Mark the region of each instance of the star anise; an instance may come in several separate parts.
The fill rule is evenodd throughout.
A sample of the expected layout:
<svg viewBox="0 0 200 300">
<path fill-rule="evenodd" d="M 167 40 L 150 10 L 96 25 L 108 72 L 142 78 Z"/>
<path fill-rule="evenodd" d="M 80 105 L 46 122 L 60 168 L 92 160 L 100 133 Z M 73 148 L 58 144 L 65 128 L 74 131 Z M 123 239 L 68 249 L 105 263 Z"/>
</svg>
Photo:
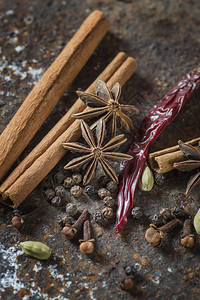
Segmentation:
<svg viewBox="0 0 200 300">
<path fill-rule="evenodd" d="M 71 142 L 63 143 L 62 146 L 67 149 L 74 150 L 79 152 L 88 153 L 88 154 L 82 156 L 74 159 L 67 164 L 64 168 L 69 169 L 76 167 L 91 161 L 91 162 L 83 179 L 83 184 L 87 185 L 89 181 L 90 181 L 98 163 L 100 163 L 107 174 L 113 181 L 118 182 L 118 178 L 113 169 L 108 163 L 106 159 L 111 159 L 119 161 L 129 160 L 132 159 L 132 156 L 126 154 L 115 152 L 108 152 L 112 149 L 122 144 L 127 140 L 123 134 L 116 136 L 109 141 L 103 146 L 104 135 L 105 131 L 105 121 L 102 119 L 100 119 L 97 125 L 96 132 L 96 136 L 97 144 L 95 141 L 91 130 L 89 126 L 83 121 L 81 121 L 81 125 L 82 135 L 85 140 L 89 146 L 89 148 L 79 143 L 75 143 Z"/>
<path fill-rule="evenodd" d="M 180 149 L 183 153 L 189 160 L 176 163 L 175 162 L 173 166 L 180 171 L 190 171 L 196 169 L 197 169 L 197 173 L 191 177 L 187 185 L 186 191 L 186 195 L 187 194 L 195 187 L 199 184 L 200 184 L 200 151 L 194 147 L 190 145 L 186 144 L 181 141 L 178 141 L 179 147 Z"/>
<path fill-rule="evenodd" d="M 119 118 L 122 126 L 128 131 L 130 131 L 132 127 L 132 121 L 127 115 L 131 116 L 140 111 L 134 106 L 130 105 L 126 105 L 120 104 L 118 100 L 119 100 L 121 92 L 121 87 L 119 83 L 115 83 L 113 87 L 109 90 L 105 82 L 97 78 L 96 87 L 96 95 L 91 94 L 86 92 L 76 91 L 81 100 L 88 106 L 93 108 L 84 111 L 80 113 L 74 115 L 75 118 L 84 119 L 88 119 L 99 116 L 103 115 L 102 118 L 106 121 L 112 117 L 112 137 L 114 137 L 116 133 L 117 123 L 117 119 Z M 93 128 L 96 126 L 97 122 L 90 127 Z M 126 114 L 122 113 L 123 110 Z"/>
</svg>

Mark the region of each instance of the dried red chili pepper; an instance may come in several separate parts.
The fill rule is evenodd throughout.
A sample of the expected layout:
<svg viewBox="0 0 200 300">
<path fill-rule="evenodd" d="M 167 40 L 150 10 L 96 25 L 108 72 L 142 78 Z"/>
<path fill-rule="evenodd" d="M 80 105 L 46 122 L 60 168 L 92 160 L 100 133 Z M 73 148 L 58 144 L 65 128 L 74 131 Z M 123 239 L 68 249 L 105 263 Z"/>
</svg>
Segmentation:
<svg viewBox="0 0 200 300">
<path fill-rule="evenodd" d="M 200 84 L 200 69 L 198 69 L 190 72 L 184 77 L 166 94 L 164 98 L 147 113 L 142 123 L 137 139 L 132 144 L 127 154 L 133 155 L 133 159 L 122 165 L 123 170 L 122 171 L 119 178 L 120 186 L 118 196 L 118 205 L 116 226 L 115 233 L 119 233 L 125 226 L 131 209 L 133 204 L 134 194 L 136 186 L 141 174 L 148 154 L 148 149 L 152 143 L 169 123 L 173 120 L 193 92 L 197 85 Z"/>
</svg>

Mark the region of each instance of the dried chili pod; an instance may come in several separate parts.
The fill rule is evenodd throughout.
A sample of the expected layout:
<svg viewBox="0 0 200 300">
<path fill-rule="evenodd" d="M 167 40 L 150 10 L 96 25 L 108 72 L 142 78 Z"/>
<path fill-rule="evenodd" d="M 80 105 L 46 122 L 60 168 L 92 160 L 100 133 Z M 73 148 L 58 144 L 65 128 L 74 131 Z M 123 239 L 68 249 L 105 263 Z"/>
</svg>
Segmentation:
<svg viewBox="0 0 200 300">
<path fill-rule="evenodd" d="M 115 233 L 119 233 L 125 226 L 128 220 L 128 216 L 133 205 L 134 195 L 136 187 L 146 161 L 148 153 L 148 149 L 153 141 L 156 139 L 163 130 L 175 117 L 179 112 L 185 103 L 192 94 L 195 89 L 200 83 L 200 68 L 190 72 L 184 77 L 166 94 L 164 98 L 147 113 L 142 123 L 141 127 L 128 152 L 128 154 L 133 156 L 133 159 L 126 163 L 121 163 L 121 169 L 122 171 L 119 178 L 119 182 L 118 205 L 116 227 Z"/>
</svg>

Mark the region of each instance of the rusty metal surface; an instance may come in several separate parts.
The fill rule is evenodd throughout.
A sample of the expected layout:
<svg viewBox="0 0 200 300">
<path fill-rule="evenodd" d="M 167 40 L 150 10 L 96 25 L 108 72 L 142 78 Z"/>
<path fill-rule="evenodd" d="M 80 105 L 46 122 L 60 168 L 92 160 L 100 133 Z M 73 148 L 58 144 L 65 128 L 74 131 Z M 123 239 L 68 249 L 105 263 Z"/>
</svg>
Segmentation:
<svg viewBox="0 0 200 300">
<path fill-rule="evenodd" d="M 1 15 L 1 33 L 0 40 L 1 52 L 0 131 L 1 133 L 27 95 L 88 14 L 95 9 L 101 9 L 111 22 L 111 29 L 84 68 L 62 98 L 41 129 L 21 156 L 18 162 L 27 154 L 66 111 L 76 98 L 75 91 L 79 88 L 86 89 L 120 49 L 138 60 L 138 69 L 122 90 L 122 101 L 136 105 L 142 112 L 135 120 L 136 129 L 146 111 L 164 95 L 175 82 L 189 71 L 199 65 L 199 50 L 200 46 L 199 31 L 200 2 L 191 0 L 181 1 L 152 1 L 148 0 L 136 1 L 93 0 L 83 1 L 74 0 L 64 1 L 13 1 L 0 1 Z M 149 223 L 147 217 L 134 222 L 131 218 L 122 235 L 114 235 L 114 221 L 104 228 L 92 221 L 93 234 L 96 240 L 94 254 L 86 256 L 80 253 L 78 239 L 73 242 L 67 241 L 61 233 L 57 221 L 64 213 L 64 208 L 56 208 L 47 204 L 42 193 L 44 183 L 41 183 L 31 194 L 21 206 L 19 211 L 26 213 L 37 207 L 45 207 L 45 213 L 33 224 L 20 231 L 13 229 L 11 224 L 12 210 L 1 206 L 0 231 L 0 287 L 1 299 L 174 299 L 199 299 L 200 288 L 199 237 L 196 237 L 195 247 L 191 250 L 183 248 L 180 243 L 181 227 L 168 235 L 160 248 L 154 248 L 145 242 L 144 235 Z M 137 191 L 135 199 L 135 206 L 140 206 L 147 215 L 156 213 L 163 207 L 173 207 L 175 203 L 182 201 L 192 215 L 196 212 L 199 206 L 199 188 L 195 189 L 190 198 L 184 200 L 181 194 L 185 189 L 189 175 L 174 171 L 166 175 L 163 185 L 155 185 L 153 190 L 148 193 Z M 197 90 L 176 119 L 164 132 L 152 146 L 152 151 L 176 144 L 178 139 L 185 141 L 200 136 L 199 117 L 199 90 Z M 38 261 L 25 255 L 16 245 L 17 241 L 34 240 L 45 242 L 53 251 L 51 258 L 46 261 Z M 89 197 L 84 194 L 81 199 L 75 200 L 80 210 L 87 207 L 92 215 L 102 207 L 102 201 L 96 197 Z M 131 293 L 121 290 L 118 284 L 126 275 L 124 270 L 128 266 L 132 266 L 134 270 L 135 289 Z M 49 175 L 46 180 L 52 178 L 64 166 L 62 161 Z"/>
</svg>

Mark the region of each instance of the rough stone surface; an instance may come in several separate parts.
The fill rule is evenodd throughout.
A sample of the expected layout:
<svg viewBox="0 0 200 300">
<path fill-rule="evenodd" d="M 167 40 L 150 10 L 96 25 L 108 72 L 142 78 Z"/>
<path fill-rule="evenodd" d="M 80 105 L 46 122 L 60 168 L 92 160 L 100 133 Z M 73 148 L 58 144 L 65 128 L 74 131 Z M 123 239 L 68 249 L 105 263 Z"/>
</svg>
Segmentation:
<svg viewBox="0 0 200 300">
<path fill-rule="evenodd" d="M 43 0 L 30 1 L 24 0 L 18 1 L 9 0 L 0 2 L 1 17 L 0 56 L 0 133 L 4 129 L 25 98 L 89 13 L 96 9 L 101 9 L 110 20 L 111 29 L 86 65 L 66 92 L 44 124 L 16 163 L 24 158 L 75 101 L 77 88 L 86 89 L 90 84 L 119 51 L 123 51 L 137 59 L 138 67 L 135 73 L 123 88 L 121 102 L 133 104 L 140 109 L 140 114 L 134 118 L 134 127 L 136 131 L 145 113 L 183 76 L 189 71 L 199 66 L 199 51 L 200 47 L 199 30 L 200 2 L 191 0 L 181 1 L 143 0 L 139 1 L 93 0 L 82 1 L 78 0 L 59 1 Z M 34 207 L 47 206 L 41 220 L 34 226 L 28 226 L 21 231 L 14 229 L 11 224 L 13 214 L 11 209 L 0 206 L 0 271 L 0 289 L 2 299 L 147 299 L 182 299 L 199 299 L 200 270 L 199 263 L 199 251 L 200 239 L 196 237 L 195 246 L 189 250 L 181 246 L 181 229 L 177 228 L 170 234 L 166 235 L 160 248 L 155 248 L 145 242 L 144 235 L 149 224 L 148 217 L 142 222 L 137 222 L 129 218 L 128 226 L 121 235 L 114 235 L 114 222 L 102 227 L 92 221 L 92 235 L 95 239 L 95 252 L 87 256 L 80 252 L 78 239 L 82 237 L 82 233 L 72 242 L 65 239 L 57 222 L 66 213 L 60 208 L 52 207 L 42 196 L 42 184 L 40 184 L 23 203 L 19 209 L 22 213 L 29 213 Z M 153 190 L 148 193 L 136 191 L 135 206 L 140 206 L 145 216 L 159 213 L 162 208 L 183 205 L 192 216 L 198 211 L 200 190 L 198 186 L 187 199 L 182 196 L 190 174 L 183 174 L 173 171 L 166 175 L 164 184 L 154 186 Z M 199 117 L 199 88 L 187 103 L 177 118 L 165 130 L 151 147 L 152 151 L 176 144 L 179 139 L 184 141 L 200 136 Z M 46 243 L 52 250 L 52 256 L 46 261 L 39 261 L 24 254 L 22 250 L 16 246 L 17 241 L 34 240 Z M 80 212 L 85 206 L 92 215 L 103 208 L 102 200 L 86 195 L 80 200 L 76 200 Z M 127 265 L 132 268 L 135 285 L 133 292 L 122 291 L 118 283 L 125 278 Z M 56 173 L 63 170 L 61 162 L 45 179 L 49 189 L 54 187 L 52 181 Z M 69 160 L 66 154 L 65 163 Z"/>
</svg>

